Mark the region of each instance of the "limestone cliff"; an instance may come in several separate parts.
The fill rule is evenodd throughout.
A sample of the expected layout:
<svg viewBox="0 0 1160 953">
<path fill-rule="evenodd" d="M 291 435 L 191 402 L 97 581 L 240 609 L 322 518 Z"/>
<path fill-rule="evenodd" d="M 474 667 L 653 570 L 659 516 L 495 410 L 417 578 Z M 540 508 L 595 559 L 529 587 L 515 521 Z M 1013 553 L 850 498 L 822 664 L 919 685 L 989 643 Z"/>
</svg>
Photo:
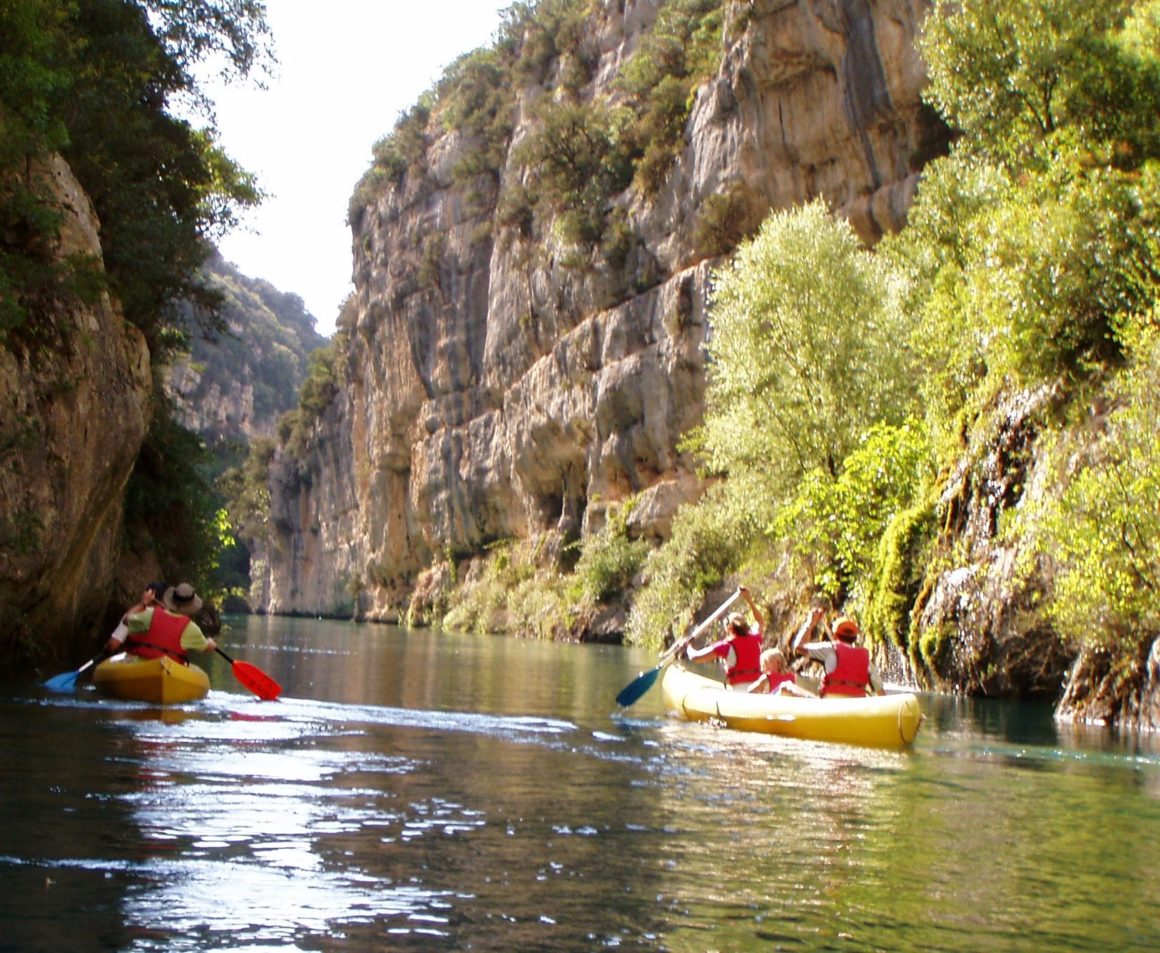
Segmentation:
<svg viewBox="0 0 1160 953">
<path fill-rule="evenodd" d="M 209 285 L 222 294 L 221 318 L 227 329 L 213 340 L 195 335 L 188 355 L 175 361 L 166 378 L 167 389 L 175 401 L 182 424 L 213 442 L 224 440 L 242 443 L 259 436 L 272 437 L 281 414 L 295 408 L 299 389 L 307 375 L 308 354 L 324 345 L 326 340 L 314 330 L 315 321 L 298 295 L 279 291 L 268 282 L 243 275 L 217 255 L 203 268 Z"/>
<path fill-rule="evenodd" d="M 53 300 L 35 312 L 27 333 L 11 336 L 0 352 L 0 616 L 5 620 L 0 665 L 18 667 L 39 654 L 38 646 L 52 646 L 63 655 L 70 647 L 94 645 L 88 625 L 103 615 L 121 554 L 124 490 L 147 429 L 153 390 L 148 350 L 142 335 L 124 321 L 117 303 L 104 293 L 92 302 Z M 82 256 L 99 263 L 101 254 L 96 215 L 68 166 L 58 158 L 33 170 L 64 218 L 53 254 L 59 259 Z"/>
<path fill-rule="evenodd" d="M 692 461 L 678 450 L 678 438 L 700 419 L 703 410 L 705 313 L 711 270 L 722 248 L 710 227 L 727 217 L 735 241 L 770 211 L 823 195 L 868 241 L 902 224 L 923 161 L 941 147 L 946 131 L 919 102 L 925 72 L 912 43 L 926 4 L 920 0 L 759 0 L 725 6 L 729 14 L 717 68 L 696 90 L 679 155 L 653 193 L 625 187 L 602 210 L 619 230 L 615 254 L 569 243 L 550 219 L 515 221 L 499 207 L 515 185 L 537 186 L 520 160 L 520 147 L 536 134 L 544 103 L 558 99 L 570 61 L 562 55 L 512 92 L 514 118 L 496 169 L 465 177 L 465 160 L 479 149 L 478 132 L 444 123 L 437 108 L 422 128 L 422 153 L 384 187 L 351 204 L 356 294 L 341 321 L 343 388 L 315 424 L 306 450 L 275 460 L 271 541 L 259 587 L 265 611 L 395 618 L 406 609 L 422 572 L 441 558 L 481 552 L 493 541 L 551 533 L 564 540 L 599 529 L 610 506 L 641 492 L 636 528 L 643 536 L 664 537 L 674 508 L 699 491 Z M 656 1 L 593 4 L 577 56 L 589 69 L 575 95 L 584 103 L 624 99 L 616 78 L 658 16 Z"/>
</svg>

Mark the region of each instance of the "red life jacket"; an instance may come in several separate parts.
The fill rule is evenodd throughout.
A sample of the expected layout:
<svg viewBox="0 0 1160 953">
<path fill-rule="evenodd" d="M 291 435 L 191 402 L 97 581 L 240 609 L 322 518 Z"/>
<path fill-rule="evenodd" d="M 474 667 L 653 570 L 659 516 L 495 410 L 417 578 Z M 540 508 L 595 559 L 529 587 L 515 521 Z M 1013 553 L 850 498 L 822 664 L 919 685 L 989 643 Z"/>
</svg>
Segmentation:
<svg viewBox="0 0 1160 953">
<path fill-rule="evenodd" d="M 796 679 L 793 672 L 786 672 L 782 673 L 767 673 L 768 685 L 768 692 L 772 694 L 776 692 L 777 688 L 782 684 L 786 682 L 795 683 Z"/>
<path fill-rule="evenodd" d="M 735 664 L 726 671 L 726 682 L 731 685 L 752 683 L 761 677 L 760 659 L 762 636 L 752 631 L 743 636 L 735 636 L 728 642 L 735 655 Z"/>
<path fill-rule="evenodd" d="M 188 663 L 188 656 L 181 644 L 181 634 L 190 620 L 187 616 L 169 613 L 160 606 L 154 605 L 150 627 L 145 633 L 130 633 L 125 640 L 126 651 L 145 659 L 169 656 L 183 663 Z"/>
<path fill-rule="evenodd" d="M 833 646 L 837 659 L 837 664 L 834 670 L 826 674 L 822 682 L 821 696 L 834 695 L 860 697 L 865 697 L 870 680 L 869 675 L 870 656 L 867 648 L 851 645 L 838 641 Z"/>
</svg>

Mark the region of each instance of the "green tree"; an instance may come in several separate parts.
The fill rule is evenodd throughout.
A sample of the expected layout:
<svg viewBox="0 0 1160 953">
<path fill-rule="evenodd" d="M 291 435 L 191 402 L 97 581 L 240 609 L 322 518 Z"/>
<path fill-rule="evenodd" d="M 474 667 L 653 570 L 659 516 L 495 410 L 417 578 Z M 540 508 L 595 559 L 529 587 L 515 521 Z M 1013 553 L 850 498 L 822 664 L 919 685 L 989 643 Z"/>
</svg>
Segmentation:
<svg viewBox="0 0 1160 953">
<path fill-rule="evenodd" d="M 818 468 L 804 475 L 792 500 L 778 511 L 772 535 L 790 540 L 791 549 L 806 565 L 814 584 L 834 598 L 851 594 L 864 605 L 879 554 L 879 542 L 886 527 L 896 515 L 912 506 L 916 493 L 933 479 L 932 459 L 924 428 L 913 420 L 899 426 L 875 423 L 863 436 L 857 448 L 845 458 L 840 475 L 836 479 Z"/>
<path fill-rule="evenodd" d="M 258 0 L 77 0 L 67 4 L 46 4 L 39 0 L 15 0 L 0 7 L 0 101 L 6 120 L 0 140 L 0 176 L 6 184 L 0 211 L 10 222 L 14 209 L 49 206 L 44 189 L 21 174 L 25 161 L 60 151 L 93 202 L 102 226 L 102 250 L 107 279 L 130 320 L 144 331 L 155 354 L 161 355 L 184 330 L 176 304 L 184 300 L 201 305 L 199 314 L 211 324 L 217 300 L 200 281 L 198 269 L 212 251 L 207 242 L 235 223 L 236 209 L 261 197 L 253 181 L 216 144 L 212 124 L 199 130 L 173 112 L 175 102 L 205 103 L 191 68 L 209 56 L 218 57 L 228 75 L 244 75 L 268 56 L 263 4 Z M 31 220 L 24 215 L 25 229 L 6 228 L 0 238 L 0 291 L 4 291 L 8 328 L 25 323 L 32 296 L 19 262 L 33 260 L 58 225 L 50 219 Z"/>
<path fill-rule="evenodd" d="M 1135 652 L 1160 632 L 1160 488 L 1160 317 L 1154 311 L 1149 319 L 1126 332 L 1129 359 L 1111 394 L 1113 408 L 1094 448 L 1084 450 L 1064 442 L 1055 452 L 1061 468 L 1082 453 L 1091 463 L 1079 471 L 1062 476 L 1066 491 L 1046 505 L 1036 551 L 1057 567 L 1048 612 L 1059 633 L 1076 643 Z"/>
<path fill-rule="evenodd" d="M 1114 327 L 1120 316 L 1146 311 L 1158 273 L 1156 147 L 1160 118 L 1160 2 L 1138 4 L 1036 0 L 969 3 L 939 4 L 928 18 L 922 43 L 931 66 L 930 100 L 965 132 L 950 156 L 927 167 L 905 231 L 883 248 L 909 279 L 910 308 L 919 318 L 913 344 L 927 371 L 924 387 L 929 423 L 951 449 L 978 413 L 1002 388 L 1081 381 L 1119 357 Z"/>
<path fill-rule="evenodd" d="M 915 381 L 905 345 L 908 329 L 901 303 L 899 283 L 884 262 L 861 246 L 847 222 L 834 219 L 820 200 L 798 209 L 770 215 L 754 239 L 741 245 L 733 261 L 715 276 L 706 414 L 699 442 L 713 471 L 731 474 L 746 471 L 767 475 L 771 494 L 782 499 L 802 475 L 817 467 L 833 479 L 868 427 L 878 422 L 902 423 L 915 404 Z"/>
<path fill-rule="evenodd" d="M 930 69 L 930 85 L 926 96 L 946 119 L 966 133 L 965 146 L 975 153 L 1009 163 L 1024 164 L 1042 142 L 1067 129 L 1080 129 L 1089 147 L 1098 142 L 1140 145 L 1139 136 L 1155 143 L 1158 77 L 1154 69 L 1140 70 L 1141 54 L 1157 38 L 1155 4 L 1116 0 L 938 0 L 925 22 L 919 46 Z M 1138 18 L 1128 36 L 1120 31 L 1132 8 L 1139 7 Z M 1130 147 L 1128 157 L 1139 150 Z"/>
</svg>

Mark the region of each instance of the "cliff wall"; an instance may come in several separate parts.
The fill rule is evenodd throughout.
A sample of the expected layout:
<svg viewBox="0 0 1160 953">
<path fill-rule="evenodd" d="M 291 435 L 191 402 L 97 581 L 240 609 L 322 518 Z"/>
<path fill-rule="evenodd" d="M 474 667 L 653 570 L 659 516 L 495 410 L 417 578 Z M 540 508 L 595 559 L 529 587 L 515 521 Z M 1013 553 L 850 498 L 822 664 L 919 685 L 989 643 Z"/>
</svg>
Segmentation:
<svg viewBox="0 0 1160 953">
<path fill-rule="evenodd" d="M 340 325 L 344 385 L 330 409 L 316 421 L 306 451 L 277 459 L 273 471 L 274 533 L 257 586 L 265 612 L 345 615 L 392 621 L 405 611 L 423 572 L 445 557 L 477 553 L 496 540 L 547 534 L 564 541 L 600 528 L 608 509 L 632 494 L 644 494 L 635 516 L 640 534 L 663 539 L 674 508 L 699 491 L 691 460 L 678 450 L 678 439 L 703 415 L 705 305 L 717 249 L 704 239 L 714 203 L 726 200 L 734 220 L 755 228 L 767 212 L 823 195 L 869 241 L 902 224 L 923 160 L 939 149 L 946 131 L 919 103 L 925 72 L 912 43 L 927 4 L 916 0 L 759 0 L 730 6 L 720 67 L 696 92 L 682 151 L 655 195 L 629 188 L 611 201 L 629 239 L 616 259 L 576 251 L 548 221 L 526 231 L 506 223 L 497 210 L 503 189 L 526 173 L 518 161 L 520 145 L 536 132 L 537 104 L 557 94 L 562 63 L 516 91 L 515 121 L 500 174 L 464 181 L 461 162 L 475 145 L 471 132 L 428 122 L 421 161 L 352 213 L 355 295 Z M 608 4 L 584 26 L 592 77 L 579 96 L 617 102 L 616 78 L 655 20 L 656 2 Z"/>
<path fill-rule="evenodd" d="M 148 350 L 142 334 L 124 322 L 117 303 L 104 293 L 93 302 L 53 301 L 36 310 L 0 351 L 0 617 L 6 621 L 0 640 L 0 666 L 17 666 L 40 659 L 47 645 L 63 659 L 70 648 L 94 645 L 93 619 L 102 619 L 121 556 L 125 488 L 147 429 L 153 386 Z M 91 205 L 66 164 L 58 158 L 31 171 L 43 180 L 64 218 L 58 243 L 51 251 L 60 260 L 80 255 L 100 263 L 99 226 Z"/>
</svg>

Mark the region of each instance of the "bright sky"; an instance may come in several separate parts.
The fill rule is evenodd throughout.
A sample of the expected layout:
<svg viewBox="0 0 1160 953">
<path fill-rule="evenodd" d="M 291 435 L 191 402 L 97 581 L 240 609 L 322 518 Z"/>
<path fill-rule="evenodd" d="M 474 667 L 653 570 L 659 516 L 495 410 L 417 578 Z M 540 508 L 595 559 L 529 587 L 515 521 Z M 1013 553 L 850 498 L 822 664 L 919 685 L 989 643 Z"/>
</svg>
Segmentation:
<svg viewBox="0 0 1160 953">
<path fill-rule="evenodd" d="M 459 55 L 491 43 L 508 0 L 326 0 L 265 0 L 280 66 L 265 92 L 243 85 L 226 89 L 208 87 L 215 101 L 222 146 L 242 167 L 258 175 L 260 185 L 270 196 L 262 207 L 247 214 L 242 226 L 220 243 L 221 253 L 247 276 L 268 280 L 281 291 L 297 293 L 317 320 L 319 333 L 332 334 L 341 304 L 351 291 L 351 241 L 346 219 L 348 201 L 358 180 L 371 164 L 373 144 L 393 129 L 394 123 Z"/>
</svg>

